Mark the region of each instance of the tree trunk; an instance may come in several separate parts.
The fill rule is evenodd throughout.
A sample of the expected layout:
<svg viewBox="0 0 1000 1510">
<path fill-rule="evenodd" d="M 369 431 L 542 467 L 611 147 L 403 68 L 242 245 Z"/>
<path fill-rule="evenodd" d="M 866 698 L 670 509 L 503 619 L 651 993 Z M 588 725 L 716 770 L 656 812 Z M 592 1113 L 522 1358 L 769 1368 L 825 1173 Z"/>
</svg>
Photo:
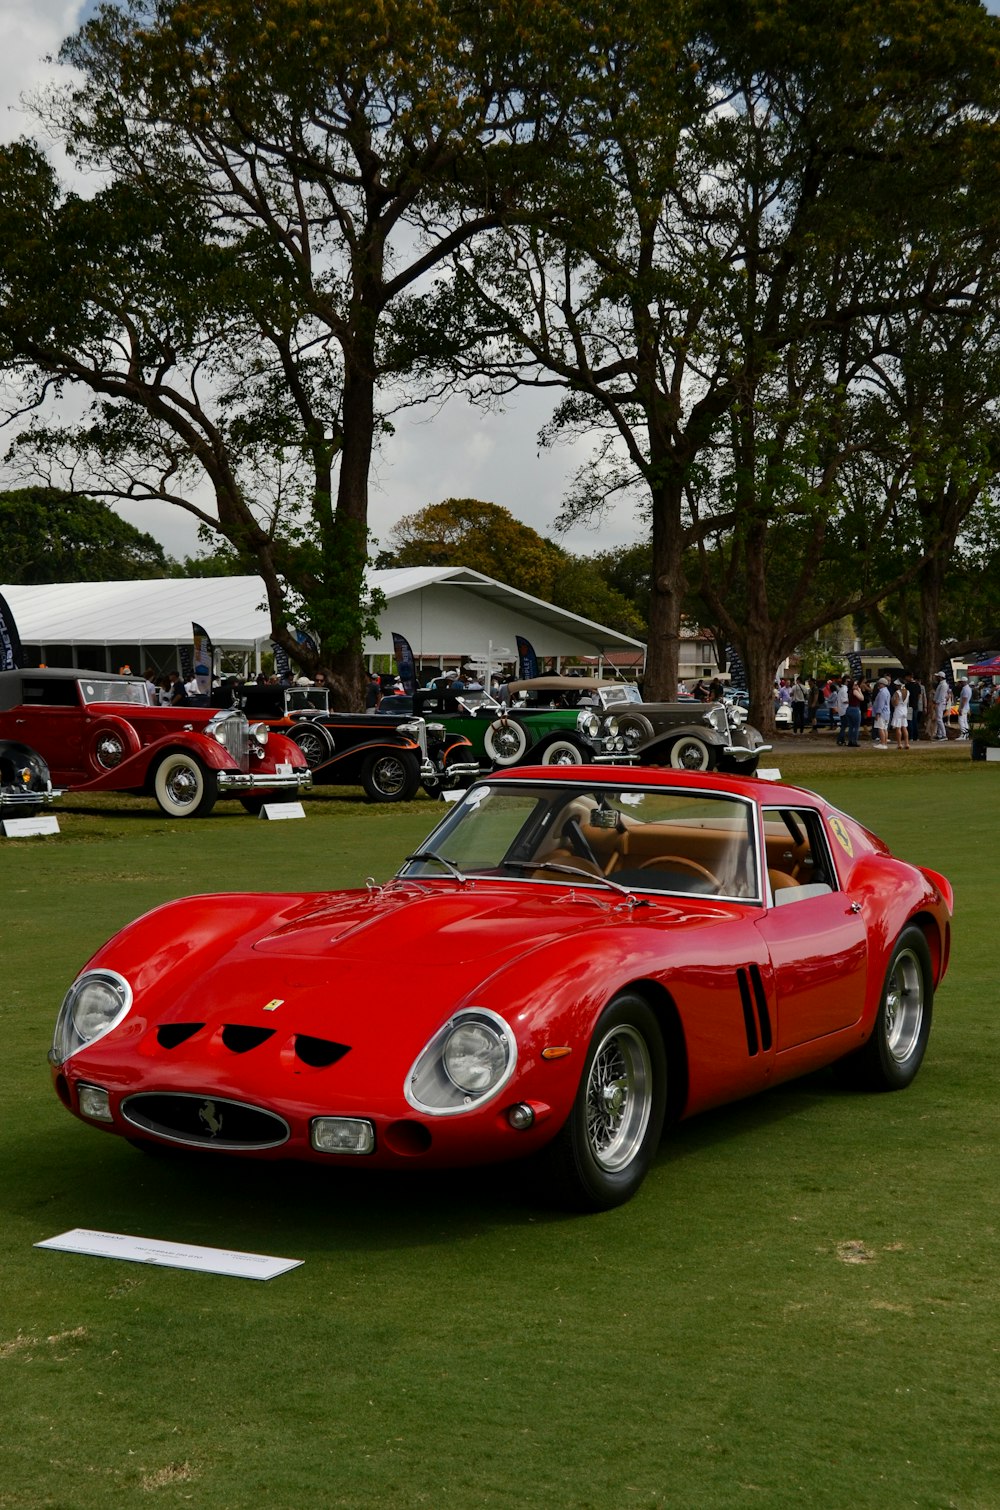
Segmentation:
<svg viewBox="0 0 1000 1510">
<path fill-rule="evenodd" d="M 679 652 L 682 609 L 687 586 L 684 564 L 685 537 L 682 522 L 682 493 L 679 479 L 666 483 L 653 498 L 652 525 L 652 570 L 647 659 L 643 690 L 646 701 L 671 701 L 676 699 L 679 679 Z"/>
</svg>

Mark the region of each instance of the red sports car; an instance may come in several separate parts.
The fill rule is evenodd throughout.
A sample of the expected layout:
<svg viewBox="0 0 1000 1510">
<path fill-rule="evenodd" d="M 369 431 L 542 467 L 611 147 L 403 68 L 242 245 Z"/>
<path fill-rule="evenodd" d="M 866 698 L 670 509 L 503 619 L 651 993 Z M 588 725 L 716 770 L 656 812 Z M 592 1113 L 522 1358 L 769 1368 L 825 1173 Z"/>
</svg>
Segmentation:
<svg viewBox="0 0 1000 1510">
<path fill-rule="evenodd" d="M 485 777 L 469 788 L 391 881 L 345 892 L 298 895 L 233 894 L 174 902 L 138 920 L 102 947 L 71 986 L 60 1011 L 50 1058 L 59 1099 L 81 1119 L 139 1143 L 271 1159 L 288 1157 L 400 1169 L 478 1164 L 536 1154 L 550 1163 L 554 1189 L 582 1208 L 605 1209 L 631 1197 L 647 1172 L 664 1125 L 836 1062 L 847 1081 L 874 1089 L 902 1089 L 912 1081 L 925 1054 L 935 989 L 948 967 L 952 890 L 943 876 L 894 859 L 880 839 L 813 793 L 750 778 L 592 767 L 522 768 Z M 388 950 L 407 963 L 403 980 L 371 969 Z"/>
</svg>

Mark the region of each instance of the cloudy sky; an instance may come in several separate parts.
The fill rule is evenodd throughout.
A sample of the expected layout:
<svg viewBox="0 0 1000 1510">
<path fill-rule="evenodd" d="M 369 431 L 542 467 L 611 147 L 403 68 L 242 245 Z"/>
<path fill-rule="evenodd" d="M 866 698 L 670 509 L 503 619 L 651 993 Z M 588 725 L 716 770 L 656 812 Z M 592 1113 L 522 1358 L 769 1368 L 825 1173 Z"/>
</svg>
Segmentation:
<svg viewBox="0 0 1000 1510">
<path fill-rule="evenodd" d="M 376 461 L 371 490 L 371 521 L 375 536 L 383 541 L 396 519 L 448 496 L 469 496 L 497 502 L 544 534 L 549 534 L 570 476 L 586 458 L 587 447 L 553 449 L 539 455 L 535 436 L 550 412 L 546 400 L 524 393 L 500 415 L 485 415 L 458 398 L 439 410 L 398 416 L 395 434 Z M 94 0 L 0 0 L 0 140 L 10 140 L 35 129 L 21 98 L 62 72 L 47 59 L 56 53 L 61 42 L 93 8 Z M 194 528 L 180 510 L 165 505 L 122 509 L 134 523 L 154 534 L 174 556 L 198 552 Z M 631 542 L 642 534 L 642 527 L 628 507 L 602 524 L 599 532 L 579 529 L 561 540 L 570 548 L 584 553 Z M 987 9 L 1000 13 L 1000 0 L 988 0 Z M 10 483 L 0 471 L 0 486 Z"/>
</svg>

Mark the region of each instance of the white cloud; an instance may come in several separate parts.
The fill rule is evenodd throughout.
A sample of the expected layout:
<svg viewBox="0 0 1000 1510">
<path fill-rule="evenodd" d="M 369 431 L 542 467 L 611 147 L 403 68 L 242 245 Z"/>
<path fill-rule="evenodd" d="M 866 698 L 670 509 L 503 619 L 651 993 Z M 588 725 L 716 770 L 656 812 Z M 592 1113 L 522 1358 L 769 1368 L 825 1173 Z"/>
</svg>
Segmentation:
<svg viewBox="0 0 1000 1510">
<path fill-rule="evenodd" d="M 85 0 L 4 0 L 0 10 L 0 140 L 8 142 L 22 135 L 36 135 L 38 127 L 21 99 L 66 73 L 57 64 L 46 59 L 54 59 L 63 41 L 76 29 L 85 7 Z"/>
</svg>

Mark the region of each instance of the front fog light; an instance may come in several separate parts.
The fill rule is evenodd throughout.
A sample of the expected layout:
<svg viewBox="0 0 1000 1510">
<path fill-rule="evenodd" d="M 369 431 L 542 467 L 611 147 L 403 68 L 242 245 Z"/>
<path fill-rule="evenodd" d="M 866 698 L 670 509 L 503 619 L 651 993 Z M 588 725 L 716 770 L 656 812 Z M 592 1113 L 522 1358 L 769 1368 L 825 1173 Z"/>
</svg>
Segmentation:
<svg viewBox="0 0 1000 1510">
<path fill-rule="evenodd" d="M 109 1105 L 109 1095 L 106 1090 L 96 1086 L 80 1084 L 77 1091 L 79 1111 L 81 1115 L 93 1120 L 109 1123 L 113 1121 Z"/>
<path fill-rule="evenodd" d="M 310 1130 L 310 1143 L 317 1152 L 336 1154 L 363 1155 L 375 1152 L 375 1134 L 373 1124 L 365 1119 L 328 1117 L 313 1119 Z"/>
</svg>

